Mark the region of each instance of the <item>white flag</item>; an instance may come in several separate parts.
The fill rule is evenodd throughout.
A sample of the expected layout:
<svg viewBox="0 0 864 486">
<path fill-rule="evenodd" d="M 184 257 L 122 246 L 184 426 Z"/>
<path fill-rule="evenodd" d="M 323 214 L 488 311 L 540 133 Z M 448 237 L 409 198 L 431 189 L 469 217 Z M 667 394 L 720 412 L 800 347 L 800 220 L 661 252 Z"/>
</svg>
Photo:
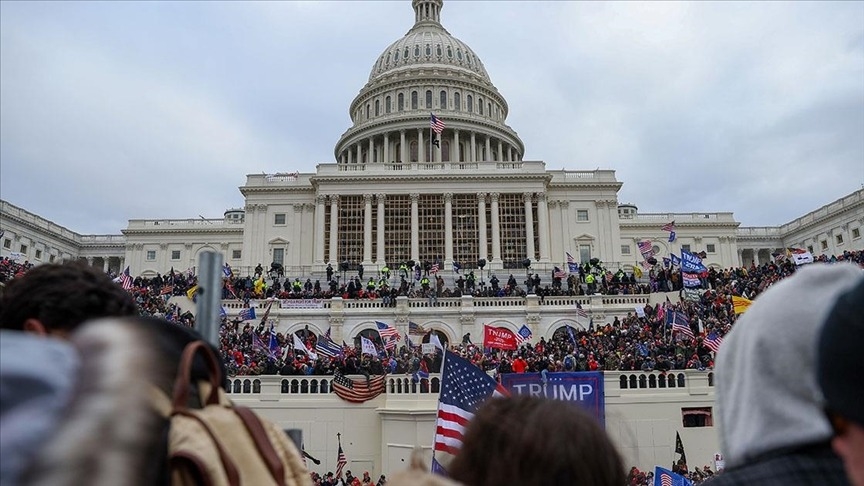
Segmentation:
<svg viewBox="0 0 864 486">
<path fill-rule="evenodd" d="M 375 346 L 373 342 L 365 337 L 361 336 L 361 350 L 362 354 L 369 354 L 373 356 L 377 356 L 377 351 Z"/>
<path fill-rule="evenodd" d="M 436 334 L 433 333 L 430 338 L 430 343 L 434 345 L 438 348 L 444 351 L 444 348 L 439 338 Z"/>
<path fill-rule="evenodd" d="M 294 343 L 293 345 L 294 349 L 299 350 L 307 354 L 309 353 L 308 349 L 307 348 L 303 342 L 296 333 L 292 333 L 293 337 Z"/>
</svg>

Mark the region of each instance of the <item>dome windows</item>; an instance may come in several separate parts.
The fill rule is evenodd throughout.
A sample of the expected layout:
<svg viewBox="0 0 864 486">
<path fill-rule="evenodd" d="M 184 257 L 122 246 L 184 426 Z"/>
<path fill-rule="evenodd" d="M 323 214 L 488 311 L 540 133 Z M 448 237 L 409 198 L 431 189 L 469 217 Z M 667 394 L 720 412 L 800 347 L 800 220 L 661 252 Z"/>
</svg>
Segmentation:
<svg viewBox="0 0 864 486">
<path fill-rule="evenodd" d="M 403 58 L 407 60 L 409 57 L 409 47 L 406 46 L 404 49 L 403 56 Z"/>
<path fill-rule="evenodd" d="M 414 56 L 415 58 L 419 58 L 420 56 L 420 46 L 418 45 L 416 45 L 414 49 Z"/>
<path fill-rule="evenodd" d="M 387 96 L 385 99 L 385 112 L 386 114 L 390 114 L 391 112 L 391 105 L 392 105 L 390 96 Z"/>
<path fill-rule="evenodd" d="M 366 111 L 365 115 L 366 120 L 369 120 L 370 118 L 370 106 L 368 103 L 366 106 Z"/>
<path fill-rule="evenodd" d="M 452 59 L 453 58 L 453 54 L 452 47 L 448 46 L 447 49 L 447 54 L 448 58 Z"/>
<path fill-rule="evenodd" d="M 457 60 L 462 61 L 463 58 L 461 49 L 459 48 L 457 48 L 456 53 Z"/>
<path fill-rule="evenodd" d="M 473 99 L 472 95 L 468 94 L 466 99 L 467 103 L 467 110 L 469 113 L 473 113 Z"/>
<path fill-rule="evenodd" d="M 461 110 L 461 96 L 459 92 L 455 92 L 457 93 L 454 93 L 454 110 L 459 111 Z"/>
<path fill-rule="evenodd" d="M 438 58 L 441 58 L 443 54 L 443 52 L 440 44 L 439 43 L 436 47 L 436 54 Z"/>
<path fill-rule="evenodd" d="M 425 98 L 426 102 L 426 108 L 432 108 L 433 96 L 432 91 L 427 89 Z"/>
<path fill-rule="evenodd" d="M 447 109 L 447 92 L 443 89 L 440 93 L 440 107 L 443 111 L 443 109 Z"/>
<path fill-rule="evenodd" d="M 412 91 L 411 98 L 411 109 L 413 110 L 417 110 L 418 108 L 418 92 L 416 91 Z"/>
<path fill-rule="evenodd" d="M 376 99 L 374 104 L 375 106 L 375 108 L 374 113 L 376 117 L 379 116 L 380 116 L 380 100 L 378 100 Z"/>
<path fill-rule="evenodd" d="M 426 57 L 430 57 L 431 55 L 431 44 L 426 44 L 425 49 L 425 53 Z"/>
<path fill-rule="evenodd" d="M 398 63 L 399 57 L 399 51 L 398 49 L 394 51 L 393 56 L 394 63 Z"/>
<path fill-rule="evenodd" d="M 403 111 L 404 109 L 404 95 L 403 93 L 399 93 L 397 99 L 397 107 L 398 111 Z"/>
<path fill-rule="evenodd" d="M 484 108 L 483 99 L 480 97 L 478 97 L 478 113 L 481 115 L 485 114 L 484 113 Z"/>
</svg>

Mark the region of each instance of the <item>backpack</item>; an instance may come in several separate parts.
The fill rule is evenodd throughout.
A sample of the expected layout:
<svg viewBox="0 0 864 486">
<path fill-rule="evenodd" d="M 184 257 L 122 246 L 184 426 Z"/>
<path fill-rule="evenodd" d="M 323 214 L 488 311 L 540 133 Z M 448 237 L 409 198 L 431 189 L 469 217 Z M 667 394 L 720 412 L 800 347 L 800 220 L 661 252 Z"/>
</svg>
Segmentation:
<svg viewBox="0 0 864 486">
<path fill-rule="evenodd" d="M 171 421 L 168 439 L 168 467 L 172 486 L 206 485 L 211 486 L 278 486 L 311 485 L 311 478 L 298 450 L 283 431 L 273 423 L 260 417 L 250 409 L 233 405 L 219 385 L 223 381 L 216 354 L 201 340 L 188 344 L 183 351 L 171 399 L 163 392 L 154 388 L 153 402 L 157 409 Z M 206 360 L 210 383 L 200 382 L 197 387 L 203 408 L 189 408 L 191 367 L 197 353 Z"/>
</svg>

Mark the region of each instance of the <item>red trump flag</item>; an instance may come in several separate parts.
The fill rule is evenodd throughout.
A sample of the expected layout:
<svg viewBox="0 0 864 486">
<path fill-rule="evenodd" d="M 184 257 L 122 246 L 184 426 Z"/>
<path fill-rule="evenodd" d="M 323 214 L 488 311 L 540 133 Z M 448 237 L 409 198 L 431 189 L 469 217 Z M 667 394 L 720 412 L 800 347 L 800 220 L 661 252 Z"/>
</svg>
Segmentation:
<svg viewBox="0 0 864 486">
<path fill-rule="evenodd" d="M 518 348 L 516 334 L 508 329 L 501 327 L 495 327 L 484 325 L 484 348 L 494 348 L 506 350 L 514 350 Z"/>
</svg>

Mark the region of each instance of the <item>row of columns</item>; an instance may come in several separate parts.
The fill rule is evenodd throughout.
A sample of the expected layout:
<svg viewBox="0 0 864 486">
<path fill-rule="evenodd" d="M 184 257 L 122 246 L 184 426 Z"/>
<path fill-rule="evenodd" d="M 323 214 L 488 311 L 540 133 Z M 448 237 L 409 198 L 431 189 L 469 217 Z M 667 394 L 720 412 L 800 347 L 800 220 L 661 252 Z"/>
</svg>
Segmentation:
<svg viewBox="0 0 864 486">
<path fill-rule="evenodd" d="M 408 163 L 410 158 L 408 143 L 415 139 L 407 140 L 406 130 L 399 130 L 399 154 L 391 154 L 391 148 L 395 151 L 395 145 L 391 147 L 390 132 L 383 133 L 383 143 L 376 145 L 374 136 L 362 141 L 359 141 L 344 149 L 340 155 L 339 162 L 344 164 L 361 163 L 365 152 L 367 163 L 401 162 Z M 492 161 L 492 137 L 470 131 L 470 141 L 464 162 Z M 497 138 L 497 161 L 516 161 L 521 160 L 521 154 L 510 144 Z M 443 132 L 440 137 L 443 141 L 446 132 L 450 132 L 450 162 L 459 162 L 460 131 L 454 129 Z M 418 128 L 416 138 L 418 146 L 418 162 L 426 164 L 426 147 L 429 128 Z M 443 162 L 441 147 L 432 145 L 432 160 L 427 162 Z M 482 138 L 486 156 L 479 152 L 477 140 Z M 364 144 L 367 150 L 364 152 Z"/>
<path fill-rule="evenodd" d="M 499 208 L 499 193 L 478 193 L 478 258 L 489 260 L 486 209 L 487 198 L 491 203 L 491 226 L 492 248 L 491 263 L 501 262 L 501 234 Z M 363 264 L 372 264 L 372 209 L 373 197 L 377 203 L 377 252 L 374 262 L 380 265 L 386 262 L 385 194 L 364 194 L 364 235 Z M 319 195 L 316 200 L 315 229 L 316 258 L 323 263 L 324 256 L 325 202 L 329 201 L 331 209 L 328 262 L 338 262 L 339 195 Z M 541 263 L 550 261 L 549 222 L 547 199 L 546 193 L 537 193 L 536 197 L 538 208 L 539 251 Z M 453 263 L 453 234 L 452 193 L 443 193 L 445 209 L 445 267 Z M 534 238 L 533 203 L 535 193 L 523 193 L 526 233 L 526 256 L 533 259 L 535 252 Z M 411 259 L 419 262 L 419 193 L 411 193 Z"/>
<path fill-rule="evenodd" d="M 88 266 L 94 266 L 94 263 L 97 258 L 102 258 L 102 266 L 103 272 L 107 273 L 110 269 L 109 264 L 109 258 L 117 258 L 119 263 L 119 267 L 121 271 L 124 267 L 125 257 L 114 256 L 114 257 L 105 256 L 103 257 L 86 257 L 86 259 Z"/>
</svg>

